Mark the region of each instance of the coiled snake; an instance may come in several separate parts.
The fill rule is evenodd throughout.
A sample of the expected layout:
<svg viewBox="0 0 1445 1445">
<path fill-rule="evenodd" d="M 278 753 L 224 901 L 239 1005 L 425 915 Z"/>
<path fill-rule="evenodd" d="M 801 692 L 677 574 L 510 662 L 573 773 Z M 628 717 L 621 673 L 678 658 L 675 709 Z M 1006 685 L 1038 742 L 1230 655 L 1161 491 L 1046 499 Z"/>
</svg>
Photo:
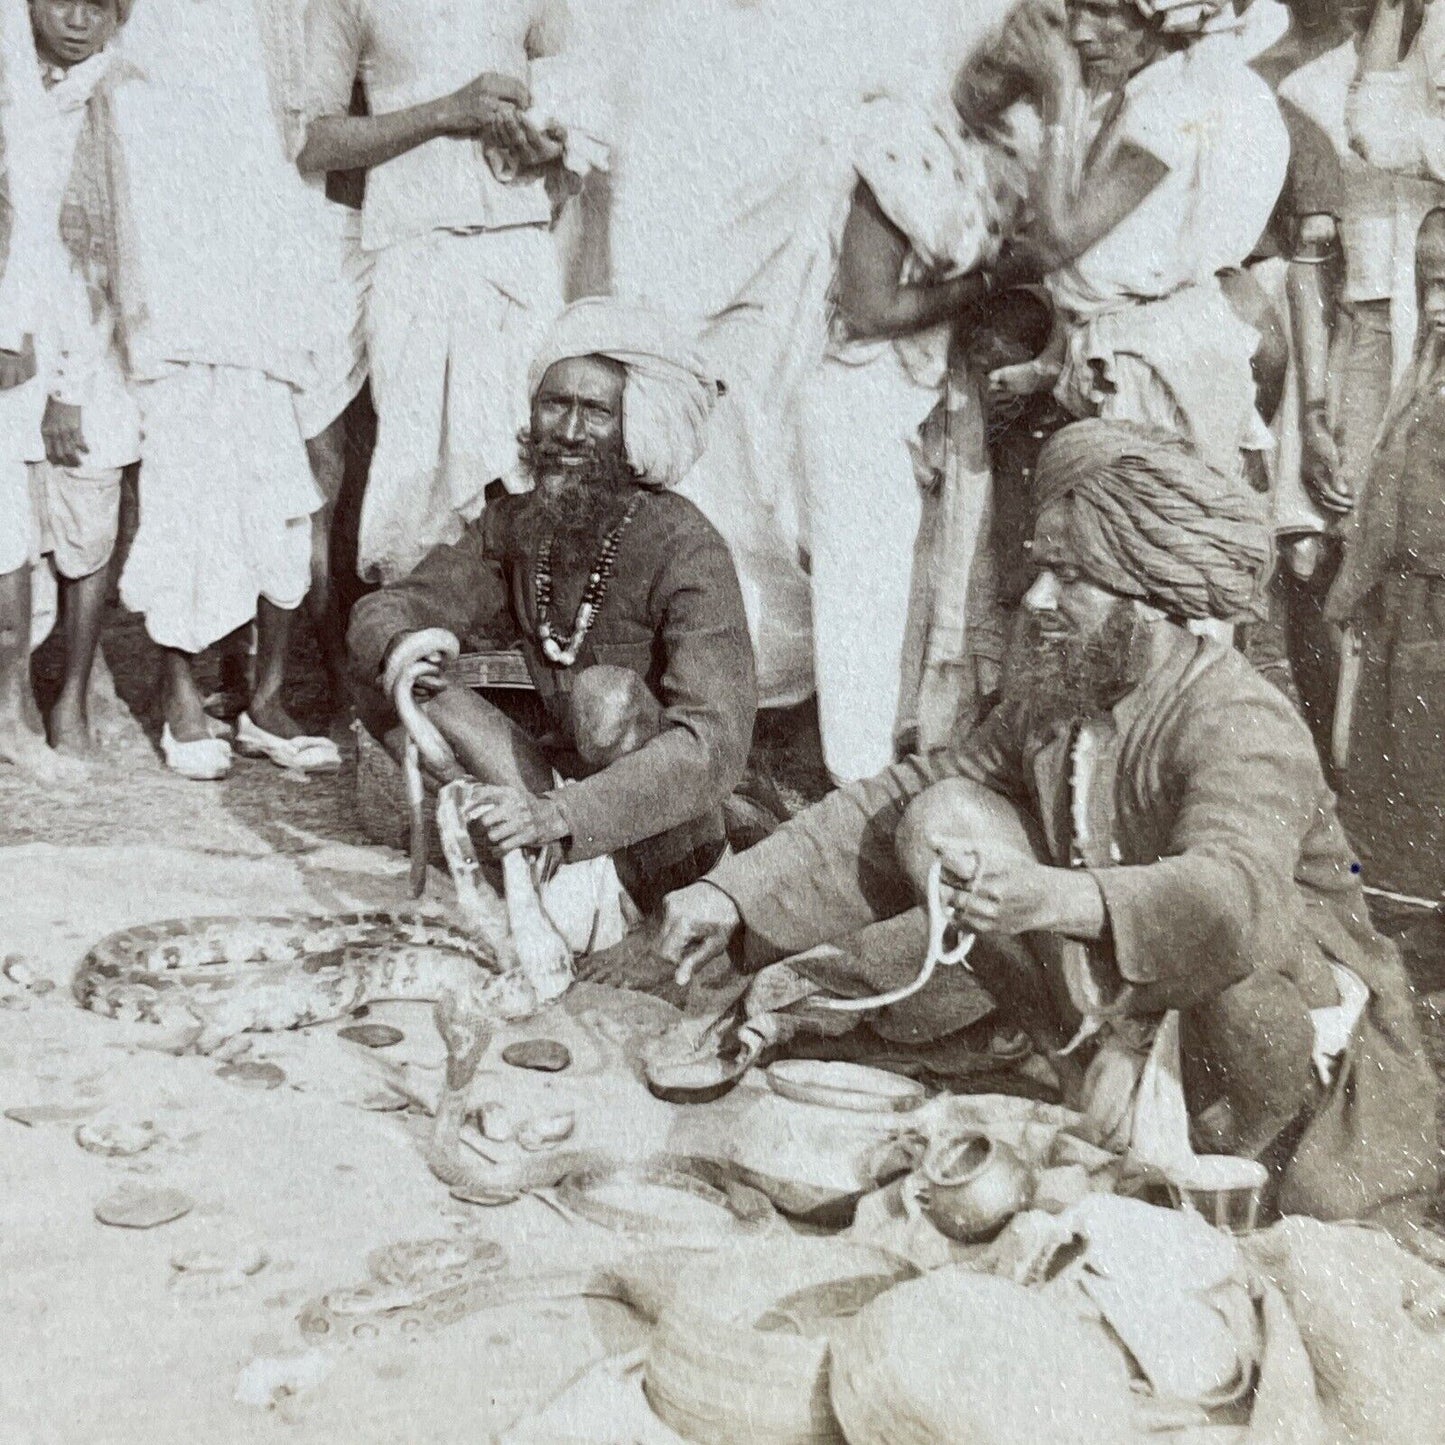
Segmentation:
<svg viewBox="0 0 1445 1445">
<path fill-rule="evenodd" d="M 446 1079 L 425 1159 L 434 1174 L 451 1188 L 496 1193 L 503 1188 L 495 1178 L 482 1178 L 461 1159 L 459 1132 L 468 1107 L 468 1089 L 495 1024 L 525 1018 L 566 991 L 572 981 L 571 952 L 543 913 L 527 859 L 517 850 L 503 858 L 504 902 L 482 876 L 466 825 L 477 812 L 476 783 L 464 777 L 441 788 L 436 819 L 465 927 L 420 914 L 378 912 L 262 918 L 210 917 L 171 920 L 124 929 L 95 943 L 81 962 L 72 987 L 81 1006 L 109 1017 L 183 1026 L 194 1031 L 193 1047 L 208 1053 L 236 1034 L 290 1029 L 337 1019 L 367 1004 L 384 1000 L 432 1001 L 448 1052 Z M 459 771 L 447 744 L 413 699 L 413 683 L 425 664 L 419 658 L 400 672 L 393 698 L 407 731 L 409 772 L 414 772 L 419 753 L 446 775 Z"/>
</svg>

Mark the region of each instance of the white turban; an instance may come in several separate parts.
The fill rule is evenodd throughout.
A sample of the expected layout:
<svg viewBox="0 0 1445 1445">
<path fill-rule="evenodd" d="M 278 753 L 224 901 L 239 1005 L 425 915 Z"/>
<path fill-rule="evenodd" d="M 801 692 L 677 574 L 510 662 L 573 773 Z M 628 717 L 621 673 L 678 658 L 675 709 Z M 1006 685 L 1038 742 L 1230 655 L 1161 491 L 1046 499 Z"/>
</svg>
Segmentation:
<svg viewBox="0 0 1445 1445">
<path fill-rule="evenodd" d="M 529 372 L 529 394 L 534 396 L 548 368 L 563 360 L 594 355 L 606 357 L 624 366 L 627 374 L 623 398 L 623 435 L 628 463 L 646 485 L 667 490 L 681 481 L 705 449 L 707 423 L 719 391 L 719 382 L 692 337 L 659 311 L 600 297 L 579 300 L 563 312 L 546 336 Z"/>
</svg>

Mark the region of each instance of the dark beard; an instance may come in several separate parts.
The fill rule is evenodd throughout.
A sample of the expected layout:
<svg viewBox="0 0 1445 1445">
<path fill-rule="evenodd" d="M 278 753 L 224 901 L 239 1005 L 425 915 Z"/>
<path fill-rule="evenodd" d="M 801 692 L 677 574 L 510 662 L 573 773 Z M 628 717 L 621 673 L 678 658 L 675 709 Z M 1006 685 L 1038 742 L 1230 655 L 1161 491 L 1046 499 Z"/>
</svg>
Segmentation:
<svg viewBox="0 0 1445 1445">
<path fill-rule="evenodd" d="M 622 455 L 592 452 L 585 465 L 543 483 L 538 480 L 566 449 L 534 441 L 528 430 L 519 435 L 521 467 L 535 486 L 518 512 L 516 542 L 523 555 L 531 558 L 551 542 L 554 578 L 576 572 L 589 573 L 595 563 L 607 532 L 619 520 L 638 479 Z"/>
<path fill-rule="evenodd" d="M 1147 641 L 1142 623 L 1130 601 L 1117 599 L 1100 627 L 1090 634 L 1075 633 L 1063 638 L 1043 638 L 1037 617 L 1025 613 L 1012 640 L 1004 675 L 1002 697 L 1020 704 L 1025 708 L 1030 729 L 1046 731 L 1060 724 L 1071 726 L 1106 711 L 1135 686 L 1142 678 Z"/>
</svg>

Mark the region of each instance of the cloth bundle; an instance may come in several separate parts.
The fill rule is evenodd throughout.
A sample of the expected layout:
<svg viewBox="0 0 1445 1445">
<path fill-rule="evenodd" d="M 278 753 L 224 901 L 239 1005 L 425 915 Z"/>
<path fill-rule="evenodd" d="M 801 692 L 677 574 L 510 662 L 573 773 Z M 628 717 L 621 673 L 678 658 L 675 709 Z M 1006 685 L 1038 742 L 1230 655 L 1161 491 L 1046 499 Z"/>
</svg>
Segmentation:
<svg viewBox="0 0 1445 1445">
<path fill-rule="evenodd" d="M 606 138 L 612 132 L 611 116 L 603 98 L 594 93 L 596 88 L 588 84 L 584 68 L 579 66 L 574 55 L 535 58 L 528 67 L 528 85 L 532 102 L 524 117 L 540 132 L 559 131 L 564 133 L 562 163 L 567 171 L 580 178 L 595 170 L 604 171 L 609 168 L 610 152 Z M 508 184 L 520 175 L 515 161 L 503 151 L 488 149 L 485 155 L 496 179 Z"/>
</svg>

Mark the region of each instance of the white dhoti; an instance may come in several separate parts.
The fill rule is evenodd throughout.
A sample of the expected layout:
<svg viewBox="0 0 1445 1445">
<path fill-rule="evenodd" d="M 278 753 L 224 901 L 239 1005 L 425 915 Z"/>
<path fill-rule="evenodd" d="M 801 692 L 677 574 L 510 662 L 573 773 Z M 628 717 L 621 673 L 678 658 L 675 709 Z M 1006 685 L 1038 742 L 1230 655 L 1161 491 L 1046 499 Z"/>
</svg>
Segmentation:
<svg viewBox="0 0 1445 1445">
<path fill-rule="evenodd" d="M 195 364 L 179 366 L 136 387 L 143 427 L 139 526 L 121 580 L 122 602 L 145 615 L 148 633 L 157 644 L 195 654 L 254 618 L 261 596 L 284 610 L 299 607 L 310 585 L 311 514 L 321 503 L 296 419 L 293 388 L 256 370 Z"/>
<path fill-rule="evenodd" d="M 1232 310 L 1216 279 L 1207 284 L 1186 285 L 1167 296 L 1139 300 L 1074 320 L 1069 334 L 1066 364 L 1055 390 L 1056 399 L 1074 415 L 1123 420 L 1183 437 L 1211 465 L 1227 475 L 1239 471 L 1243 449 L 1271 450 L 1274 443 L 1256 410 L 1251 360 L 1260 336 Z"/>
<path fill-rule="evenodd" d="M 318 242 L 324 246 L 329 262 L 320 300 L 321 327 L 312 352 L 313 368 L 295 397 L 296 415 L 303 437 L 309 440 L 319 435 L 341 414 L 359 392 L 367 376 L 365 309 L 373 258 L 362 249 L 360 212 L 319 198 Z"/>
<path fill-rule="evenodd" d="M 42 558 L 41 529 L 31 490 L 30 462 L 43 453 L 39 435 L 46 397 L 39 378 L 0 394 L 0 576 L 28 567 L 33 572 L 29 647 L 33 651 L 50 634 L 57 617 L 57 590 L 54 576 Z"/>
<path fill-rule="evenodd" d="M 528 420 L 527 368 L 563 304 L 558 252 L 550 232 L 542 226 L 519 226 L 500 231 L 462 234 L 435 231 L 376 251 L 368 301 L 367 336 L 378 433 L 360 521 L 359 568 L 363 576 L 387 582 L 405 575 L 435 546 L 457 540 L 465 522 L 480 514 L 486 486 L 516 469 L 518 433 Z"/>
<path fill-rule="evenodd" d="M 794 397 L 797 384 L 790 368 L 776 359 L 787 351 L 777 329 L 751 311 L 741 307 L 706 329 L 702 344 L 728 386 L 712 413 L 706 450 L 676 489 L 702 511 L 724 538 L 736 568 L 754 648 L 760 703 L 766 707 L 787 707 L 803 702 L 813 691 L 810 586 L 800 558 L 797 437 Z"/>
<path fill-rule="evenodd" d="M 908 625 L 913 556 L 924 507 L 912 460 L 918 429 L 938 399 L 938 387 L 921 384 L 910 375 L 894 347 L 886 344 L 858 365 L 829 356 L 805 390 L 802 403 L 802 441 L 806 495 L 805 526 L 811 560 L 814 650 L 821 737 L 827 770 L 839 782 L 872 776 L 893 761 L 903 675 L 903 649 Z"/>
<path fill-rule="evenodd" d="M 38 525 L 32 502 L 29 477 L 29 463 L 44 456 L 40 430 L 46 399 L 42 381 L 38 377 L 16 388 L 0 392 L 0 576 L 35 561 L 40 554 Z"/>
</svg>

